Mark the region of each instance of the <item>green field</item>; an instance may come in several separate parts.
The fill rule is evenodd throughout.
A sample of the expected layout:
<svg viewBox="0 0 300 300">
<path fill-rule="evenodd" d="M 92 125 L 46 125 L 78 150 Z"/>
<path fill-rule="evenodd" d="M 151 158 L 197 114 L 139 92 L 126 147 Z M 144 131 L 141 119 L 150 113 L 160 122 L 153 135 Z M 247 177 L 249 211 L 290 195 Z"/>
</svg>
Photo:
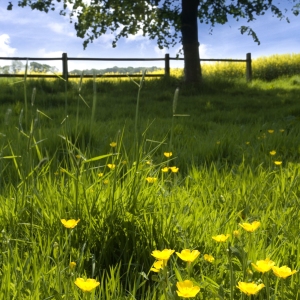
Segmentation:
<svg viewBox="0 0 300 300">
<path fill-rule="evenodd" d="M 219 65 L 218 71 L 205 73 L 201 88 L 185 87 L 179 77 L 140 81 L 79 80 L 66 83 L 62 80 L 0 79 L 0 86 L 0 248 L 0 299 L 125 299 L 152 300 L 181 299 L 177 292 L 178 282 L 190 280 L 201 289 L 192 299 L 292 299 L 300 299 L 299 267 L 300 263 L 299 219 L 300 176 L 300 75 L 280 73 L 280 77 L 268 81 L 263 76 L 248 83 L 239 75 L 224 77 Z M 162 269 L 156 264 L 158 272 L 150 271 L 155 261 L 153 250 L 175 250 L 168 260 L 164 261 Z M 175 254 L 185 249 L 197 250 L 201 253 L 192 263 L 186 263 Z M 90 292 L 82 292 L 78 278 L 93 279 L 101 283 Z M 252 264 L 265 264 L 268 257 L 276 266 L 264 273 L 258 271 Z M 261 226 L 249 233 L 240 225 L 259 221 Z M 258 284 L 250 291 L 257 294 L 249 297 L 242 287 L 244 282 Z M 61 219 L 80 221 L 71 228 L 66 228 Z M 289 266 L 291 273 L 284 275 L 281 266 Z M 228 238 L 223 242 L 216 241 L 222 233 Z"/>
</svg>

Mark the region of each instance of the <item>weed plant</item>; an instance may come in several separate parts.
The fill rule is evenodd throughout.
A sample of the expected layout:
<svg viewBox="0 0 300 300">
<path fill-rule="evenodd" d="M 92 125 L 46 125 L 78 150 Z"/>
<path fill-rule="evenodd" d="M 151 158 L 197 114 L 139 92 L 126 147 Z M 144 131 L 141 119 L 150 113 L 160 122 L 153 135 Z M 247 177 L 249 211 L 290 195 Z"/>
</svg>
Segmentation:
<svg viewBox="0 0 300 300">
<path fill-rule="evenodd" d="M 299 288 L 299 267 L 299 176 L 299 86 L 297 76 L 266 82 L 259 80 L 247 83 L 242 79 L 225 80 L 221 77 L 212 76 L 206 78 L 200 91 L 182 86 L 178 78 L 134 82 L 82 81 L 67 83 L 60 79 L 55 81 L 31 80 L 20 82 L 2 80 L 0 122 L 0 254 L 0 299 L 161 299 L 179 299 L 181 286 L 186 279 L 201 290 L 192 296 L 186 288 L 186 296 L 197 299 L 299 299 Z M 292 269 L 285 280 L 271 270 L 262 274 L 252 265 L 268 258 L 273 261 L 276 267 L 287 266 Z M 201 254 L 192 261 L 181 260 L 172 250 L 180 253 L 184 249 L 198 250 Z M 89 292 L 82 292 L 79 278 L 88 278 L 100 283 Z M 249 297 L 243 283 L 256 283 L 255 295 Z M 153 262 L 161 258 L 159 250 L 170 249 L 168 257 L 162 258 L 161 268 Z M 242 229 L 256 221 L 261 225 L 252 232 Z M 27 93 L 27 108 L 25 117 L 24 89 Z"/>
</svg>

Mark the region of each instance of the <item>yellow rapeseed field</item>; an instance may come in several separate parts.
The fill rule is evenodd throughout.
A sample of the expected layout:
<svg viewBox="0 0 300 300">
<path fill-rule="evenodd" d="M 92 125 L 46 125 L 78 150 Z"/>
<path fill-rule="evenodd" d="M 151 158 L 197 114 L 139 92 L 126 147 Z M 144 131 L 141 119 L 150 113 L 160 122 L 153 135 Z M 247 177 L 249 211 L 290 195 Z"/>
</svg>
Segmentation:
<svg viewBox="0 0 300 300">
<path fill-rule="evenodd" d="M 284 76 L 292 76 L 300 74 L 300 53 L 294 53 L 290 54 L 284 54 L 282 55 L 276 54 L 269 56 L 260 57 L 252 60 L 252 71 L 253 79 L 272 80 Z M 202 73 L 204 77 L 211 76 L 215 76 L 229 78 L 241 78 L 245 77 L 246 69 L 246 63 L 242 62 L 218 62 L 212 63 L 206 62 L 201 64 Z M 106 73 L 101 78 L 101 80 L 110 81 L 126 81 L 130 79 L 127 77 L 118 78 L 106 77 L 106 75 L 125 75 L 120 73 Z M 184 75 L 182 68 L 170 68 L 170 75 L 179 78 Z M 147 72 L 147 74 L 155 75 L 156 74 L 164 74 L 164 68 L 151 72 Z M 29 74 L 37 74 L 41 75 L 43 73 L 29 72 Z M 58 77 L 62 76 L 61 72 L 56 74 Z M 24 74 L 24 71 L 23 71 L 18 74 Z M 151 79 L 155 79 L 158 77 L 148 78 Z M 172 67 L 172 61 L 170 63 Z M 77 82 L 78 78 L 75 79 Z"/>
<path fill-rule="evenodd" d="M 271 80 L 283 76 L 289 76 L 300 75 L 300 53 L 296 54 L 292 53 L 294 54 L 289 54 L 265 56 L 257 58 L 252 60 L 252 73 L 254 79 Z M 204 77 L 211 76 L 219 76 L 229 78 L 240 78 L 245 77 L 246 69 L 246 63 L 242 62 L 223 62 L 207 63 L 201 63 L 202 73 Z M 171 76 L 178 77 L 178 78 L 183 76 L 183 69 L 177 68 L 171 68 L 170 71 Z M 163 74 L 165 69 L 161 69 L 154 72 L 148 72 L 148 74 Z M 172 66 L 172 61 L 170 63 Z"/>
</svg>

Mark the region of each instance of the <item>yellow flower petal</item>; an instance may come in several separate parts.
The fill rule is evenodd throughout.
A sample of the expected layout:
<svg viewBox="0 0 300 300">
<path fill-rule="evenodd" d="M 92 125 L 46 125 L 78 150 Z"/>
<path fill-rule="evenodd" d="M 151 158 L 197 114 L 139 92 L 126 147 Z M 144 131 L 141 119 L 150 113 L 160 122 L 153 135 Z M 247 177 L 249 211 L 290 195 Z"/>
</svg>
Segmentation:
<svg viewBox="0 0 300 300">
<path fill-rule="evenodd" d="M 285 266 L 279 267 L 273 266 L 272 269 L 274 273 L 277 277 L 285 279 L 290 276 L 297 272 L 298 271 L 294 270 L 292 271 L 289 267 Z"/>
<path fill-rule="evenodd" d="M 211 238 L 218 242 L 224 242 L 229 238 L 230 234 L 225 234 L 227 235 L 222 234 L 220 235 L 214 236 Z"/>
<path fill-rule="evenodd" d="M 76 266 L 76 262 L 71 261 L 69 265 L 69 267 L 72 271 Z"/>
<path fill-rule="evenodd" d="M 154 272 L 157 272 L 158 273 L 162 268 L 163 270 L 164 262 L 163 260 L 159 260 L 157 261 L 153 264 L 153 266 L 150 270 Z"/>
<path fill-rule="evenodd" d="M 170 257 L 175 251 L 176 250 L 167 249 L 165 249 L 161 251 L 157 250 L 152 251 L 151 255 L 155 257 L 158 260 L 168 260 Z"/>
<path fill-rule="evenodd" d="M 90 292 L 97 287 L 100 283 L 98 282 L 94 279 L 88 279 L 84 280 L 83 278 L 77 278 L 75 282 L 74 283 L 84 292 Z"/>
<path fill-rule="evenodd" d="M 168 158 L 171 157 L 173 153 L 171 152 L 164 152 L 164 156 Z"/>
<path fill-rule="evenodd" d="M 209 262 L 211 263 L 215 260 L 213 256 L 208 254 L 204 254 L 204 259 Z"/>
<path fill-rule="evenodd" d="M 258 285 L 254 283 L 238 282 L 238 284 L 237 288 L 238 288 L 244 293 L 249 296 L 257 294 L 265 285 L 264 284 L 260 284 Z"/>
<path fill-rule="evenodd" d="M 112 148 L 113 148 L 117 146 L 117 143 L 115 142 L 111 142 L 110 145 Z"/>
<path fill-rule="evenodd" d="M 171 167 L 170 166 L 170 170 L 174 173 L 177 173 L 179 169 L 180 168 L 178 168 L 175 166 Z"/>
<path fill-rule="evenodd" d="M 76 225 L 77 227 L 77 225 L 80 220 L 79 218 L 77 221 L 74 219 L 67 220 L 65 219 L 61 219 L 62 224 L 67 228 L 70 228 L 71 229 L 75 227 Z"/>
<path fill-rule="evenodd" d="M 255 221 L 251 223 L 243 223 L 238 225 L 240 226 L 245 230 L 249 232 L 253 232 L 262 224 L 258 221 Z"/>
<path fill-rule="evenodd" d="M 153 177 L 147 177 L 146 180 L 148 183 L 153 183 L 157 181 L 157 178 Z"/>
<path fill-rule="evenodd" d="M 176 291 L 179 297 L 188 298 L 195 297 L 198 292 L 200 291 L 200 287 L 196 286 L 194 286 L 192 281 L 188 280 L 184 280 L 186 281 L 179 282 L 178 281 L 176 285 L 178 290 Z"/>
<path fill-rule="evenodd" d="M 239 230 L 234 230 L 233 233 L 234 237 L 239 238 L 240 237 L 240 233 Z"/>
<path fill-rule="evenodd" d="M 264 259 L 266 260 L 260 260 L 255 263 L 257 264 L 252 263 L 252 266 L 259 272 L 264 273 L 269 271 L 275 264 L 275 262 L 274 262 L 268 258 Z"/>
<path fill-rule="evenodd" d="M 193 262 L 200 254 L 201 253 L 197 250 L 195 250 L 191 251 L 190 249 L 185 249 L 181 251 L 181 253 L 176 252 L 177 256 L 184 261 L 191 262 Z"/>
</svg>

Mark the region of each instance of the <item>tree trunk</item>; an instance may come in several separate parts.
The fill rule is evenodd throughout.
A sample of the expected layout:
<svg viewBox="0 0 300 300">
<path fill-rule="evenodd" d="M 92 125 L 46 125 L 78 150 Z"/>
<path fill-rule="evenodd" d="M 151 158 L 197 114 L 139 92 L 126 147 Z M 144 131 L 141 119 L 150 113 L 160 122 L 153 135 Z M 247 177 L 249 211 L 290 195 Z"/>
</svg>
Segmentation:
<svg viewBox="0 0 300 300">
<path fill-rule="evenodd" d="M 199 4 L 199 0 L 182 0 L 181 25 L 182 41 L 184 56 L 184 68 L 185 82 L 189 84 L 197 84 L 201 82 L 201 72 L 199 51 L 198 32 L 198 28 L 197 24 L 198 18 L 197 13 Z"/>
</svg>

